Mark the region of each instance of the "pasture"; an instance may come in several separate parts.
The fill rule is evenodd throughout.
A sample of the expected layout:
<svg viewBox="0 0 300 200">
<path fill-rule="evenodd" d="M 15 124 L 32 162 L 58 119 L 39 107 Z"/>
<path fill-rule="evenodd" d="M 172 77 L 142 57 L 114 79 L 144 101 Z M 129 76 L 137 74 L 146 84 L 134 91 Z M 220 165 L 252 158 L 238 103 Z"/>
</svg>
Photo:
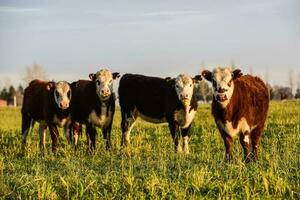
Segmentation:
<svg viewBox="0 0 300 200">
<path fill-rule="evenodd" d="M 300 199 L 300 102 L 292 101 L 284 102 L 271 102 L 267 123 L 260 144 L 260 152 L 258 161 L 247 164 L 243 162 L 242 149 L 237 138 L 235 139 L 233 155 L 234 159 L 231 163 L 224 162 L 224 147 L 223 142 L 210 113 L 210 105 L 200 105 L 191 130 L 190 155 L 178 154 L 174 153 L 174 146 L 167 125 L 155 125 L 138 120 L 131 134 L 131 146 L 121 150 L 120 112 L 117 108 L 113 126 L 112 135 L 113 150 L 109 153 L 105 149 L 104 142 L 101 131 L 98 129 L 96 153 L 92 155 L 88 154 L 85 142 L 85 134 L 80 138 L 79 149 L 75 152 L 72 147 L 68 145 L 61 129 L 58 143 L 59 147 L 56 155 L 51 152 L 51 140 L 48 133 L 47 138 L 47 152 L 43 157 L 39 152 L 39 144 L 37 123 L 32 133 L 28 135 L 27 146 L 25 156 L 20 154 L 21 135 L 20 130 L 21 117 L 20 108 L 0 108 L 0 197 L 4 199 L 133 199 L 218 199 L 223 198 L 246 199 Z"/>
</svg>

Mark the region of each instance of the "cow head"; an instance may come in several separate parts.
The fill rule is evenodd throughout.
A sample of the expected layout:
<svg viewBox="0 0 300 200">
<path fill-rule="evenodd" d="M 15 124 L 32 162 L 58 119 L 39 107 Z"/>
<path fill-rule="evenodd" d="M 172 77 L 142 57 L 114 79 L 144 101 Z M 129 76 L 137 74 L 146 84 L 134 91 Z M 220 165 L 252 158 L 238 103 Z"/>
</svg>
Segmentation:
<svg viewBox="0 0 300 200">
<path fill-rule="evenodd" d="M 234 80 L 239 77 L 242 76 L 241 70 L 237 69 L 233 70 L 231 67 L 227 67 L 223 68 L 218 67 L 211 72 L 207 70 L 202 71 L 202 76 L 207 80 L 211 82 L 212 82 L 213 88 L 213 92 L 215 100 L 219 102 L 223 107 L 226 107 L 230 100 L 232 96 L 234 88 L 234 85 L 233 80 Z"/>
<path fill-rule="evenodd" d="M 197 76 L 193 78 L 186 74 L 181 74 L 177 76 L 175 80 L 175 87 L 177 95 L 179 99 L 183 104 L 186 107 L 188 107 L 192 98 L 193 95 L 194 83 L 200 80 L 201 80 L 201 76 Z M 168 81 L 168 78 L 167 79 Z"/>
<path fill-rule="evenodd" d="M 69 83 L 68 83 L 64 81 L 60 81 L 54 84 L 54 95 L 55 101 L 60 109 L 67 109 L 69 106 L 71 98 L 71 89 Z"/>
<path fill-rule="evenodd" d="M 101 101 L 107 101 L 110 97 L 110 96 L 113 92 L 113 80 L 121 76 L 120 75 L 117 71 L 113 73 L 106 69 L 102 69 L 95 74 L 90 74 L 89 76 L 92 81 L 95 82 L 96 86 L 96 92 L 98 96 Z"/>
</svg>

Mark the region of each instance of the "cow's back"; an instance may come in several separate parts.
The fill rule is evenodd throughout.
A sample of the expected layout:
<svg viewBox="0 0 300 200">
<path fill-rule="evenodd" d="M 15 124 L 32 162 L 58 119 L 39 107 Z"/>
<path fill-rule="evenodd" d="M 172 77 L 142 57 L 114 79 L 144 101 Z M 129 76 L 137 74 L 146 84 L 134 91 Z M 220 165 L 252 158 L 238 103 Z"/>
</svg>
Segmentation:
<svg viewBox="0 0 300 200">
<path fill-rule="evenodd" d="M 43 111 L 46 101 L 49 101 L 48 96 L 50 91 L 47 88 L 47 82 L 42 81 L 38 80 L 34 80 L 30 82 L 29 86 L 25 89 L 24 94 L 24 98 L 22 108 L 22 113 L 26 113 L 28 114 L 36 120 L 42 119 L 43 117 Z"/>
<path fill-rule="evenodd" d="M 119 89 L 118 91 L 119 95 L 119 99 L 121 107 L 124 106 L 133 106 L 137 107 L 139 111 L 146 113 L 154 113 L 154 115 L 161 115 L 164 110 L 169 107 L 173 104 L 178 104 L 175 90 L 167 80 L 160 78 L 156 77 L 152 77 L 135 74 L 126 74 L 122 76 L 119 85 Z"/>
</svg>

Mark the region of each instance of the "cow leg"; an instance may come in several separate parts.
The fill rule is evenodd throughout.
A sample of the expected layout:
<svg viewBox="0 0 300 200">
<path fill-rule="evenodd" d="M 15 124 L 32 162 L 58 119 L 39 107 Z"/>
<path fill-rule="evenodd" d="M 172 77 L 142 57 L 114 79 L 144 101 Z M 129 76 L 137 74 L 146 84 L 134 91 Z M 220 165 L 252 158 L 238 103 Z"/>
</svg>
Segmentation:
<svg viewBox="0 0 300 200">
<path fill-rule="evenodd" d="M 178 123 L 174 121 L 171 121 L 167 124 L 169 124 L 169 128 L 175 145 L 175 152 L 179 153 L 182 152 L 182 148 L 180 144 L 179 146 L 179 135 L 180 137 L 179 130 L 180 130 L 179 127 Z"/>
<path fill-rule="evenodd" d="M 111 148 L 111 136 L 112 122 L 108 125 L 108 126 L 103 128 L 103 134 L 106 145 L 106 150 L 112 149 Z"/>
<path fill-rule="evenodd" d="M 96 148 L 96 129 L 90 124 L 86 124 L 86 128 L 87 134 L 88 135 L 90 139 L 89 152 L 93 152 Z"/>
<path fill-rule="evenodd" d="M 52 151 L 54 154 L 57 150 L 57 141 L 59 134 L 58 130 L 56 125 L 52 124 L 50 126 L 49 124 L 50 133 L 52 141 Z"/>
<path fill-rule="evenodd" d="M 122 110 L 122 118 L 121 123 L 122 135 L 122 139 L 121 146 L 128 146 L 126 145 L 130 144 L 130 133 L 134 125 L 134 124 L 136 117 L 133 113 L 133 109 L 132 111 L 127 111 L 127 112 Z"/>
<path fill-rule="evenodd" d="M 188 132 L 190 128 L 190 126 L 186 128 L 182 128 L 181 131 L 182 136 L 183 140 L 183 149 L 185 154 L 189 154 L 190 153 L 189 150 L 189 143 L 188 145 L 189 141 L 189 137 Z"/>
<path fill-rule="evenodd" d="M 240 142 L 243 148 L 244 152 L 244 156 L 245 162 L 249 162 L 250 160 L 250 142 L 251 144 L 250 138 L 251 140 L 250 135 L 250 134 L 247 130 L 245 133 L 241 133 L 240 136 Z"/>
<path fill-rule="evenodd" d="M 73 143 L 72 142 L 71 131 L 72 133 L 71 129 L 72 129 L 71 125 L 68 125 L 64 126 L 64 133 L 68 143 L 69 144 Z"/>
<path fill-rule="evenodd" d="M 225 160 L 229 162 L 230 160 L 231 162 L 232 156 L 232 147 L 233 141 L 232 137 L 225 132 L 223 131 L 221 131 L 222 136 L 224 141 L 225 149 Z"/>
<path fill-rule="evenodd" d="M 40 150 L 42 153 L 43 154 L 46 148 L 45 143 L 46 137 L 46 133 L 47 125 L 42 123 L 42 121 L 39 125 L 39 132 L 40 142 L 39 147 L 40 145 Z"/>
<path fill-rule="evenodd" d="M 72 140 L 76 151 L 78 142 L 79 134 L 81 134 L 82 130 L 82 126 L 79 122 L 76 122 L 72 123 Z"/>
<path fill-rule="evenodd" d="M 21 151 L 24 151 L 26 146 L 27 136 L 29 132 L 32 122 L 33 119 L 25 113 L 22 113 L 22 132 L 21 130 L 22 136 Z"/>
<path fill-rule="evenodd" d="M 254 129 L 254 131 L 253 129 L 251 133 L 252 147 L 253 159 L 256 160 L 258 158 L 259 144 L 261 133 L 263 129 L 263 127 L 258 127 Z"/>
</svg>

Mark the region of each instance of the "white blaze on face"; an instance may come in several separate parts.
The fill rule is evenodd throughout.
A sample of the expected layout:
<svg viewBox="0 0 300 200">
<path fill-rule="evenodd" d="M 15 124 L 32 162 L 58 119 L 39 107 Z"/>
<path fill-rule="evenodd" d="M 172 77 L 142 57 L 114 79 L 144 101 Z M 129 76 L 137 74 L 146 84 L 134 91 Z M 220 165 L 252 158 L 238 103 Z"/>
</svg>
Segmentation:
<svg viewBox="0 0 300 200">
<path fill-rule="evenodd" d="M 212 73 L 212 80 L 213 86 L 214 98 L 224 107 L 226 107 L 230 100 L 232 96 L 234 88 L 232 73 L 232 68 L 228 67 L 224 68 L 216 68 Z"/>
<path fill-rule="evenodd" d="M 193 94 L 193 81 L 192 79 L 189 75 L 185 74 L 181 74 L 179 75 L 178 75 L 175 81 L 175 86 L 177 95 L 179 99 L 184 105 L 186 107 L 188 107 L 192 98 Z"/>
<path fill-rule="evenodd" d="M 71 90 L 70 86 L 67 82 L 63 81 L 58 81 L 55 86 L 54 93 L 55 100 L 59 108 L 63 109 L 67 109 L 69 106 L 71 98 Z"/>
<path fill-rule="evenodd" d="M 108 70 L 106 69 L 105 69 L 98 71 L 96 74 L 95 80 L 96 82 L 96 92 L 100 99 L 101 100 L 105 100 L 109 99 L 110 96 L 113 92 L 113 77 L 112 73 Z"/>
</svg>

